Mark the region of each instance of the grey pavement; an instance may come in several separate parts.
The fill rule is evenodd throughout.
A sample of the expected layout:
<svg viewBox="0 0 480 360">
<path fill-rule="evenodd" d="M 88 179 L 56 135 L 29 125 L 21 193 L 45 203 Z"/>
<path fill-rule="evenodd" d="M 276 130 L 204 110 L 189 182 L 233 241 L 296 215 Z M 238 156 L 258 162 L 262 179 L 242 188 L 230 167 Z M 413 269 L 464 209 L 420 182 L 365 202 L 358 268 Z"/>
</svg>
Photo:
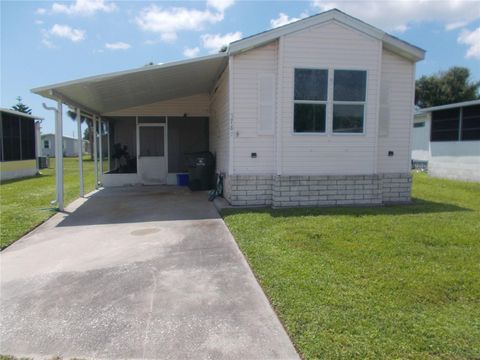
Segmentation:
<svg viewBox="0 0 480 360">
<path fill-rule="evenodd" d="M 58 214 L 0 254 L 0 321 L 0 353 L 41 358 L 60 356 L 64 358 L 103 359 L 298 359 L 298 355 L 227 228 L 204 192 L 191 193 L 187 189 L 172 187 L 128 187 L 101 190 L 87 200 L 79 198 L 63 214 Z"/>
</svg>

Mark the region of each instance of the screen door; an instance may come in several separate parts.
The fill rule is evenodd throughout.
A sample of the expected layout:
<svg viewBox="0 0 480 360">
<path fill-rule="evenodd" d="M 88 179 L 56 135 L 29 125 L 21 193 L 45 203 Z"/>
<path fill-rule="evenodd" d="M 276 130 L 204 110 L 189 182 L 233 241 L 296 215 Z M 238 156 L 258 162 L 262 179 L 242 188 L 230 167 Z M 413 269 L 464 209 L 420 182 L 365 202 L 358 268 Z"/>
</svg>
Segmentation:
<svg viewBox="0 0 480 360">
<path fill-rule="evenodd" d="M 165 155 L 166 141 L 165 124 L 150 124 L 138 125 L 139 142 L 138 165 L 140 178 L 144 184 L 162 184 L 166 183 L 167 172 L 166 153 Z"/>
</svg>

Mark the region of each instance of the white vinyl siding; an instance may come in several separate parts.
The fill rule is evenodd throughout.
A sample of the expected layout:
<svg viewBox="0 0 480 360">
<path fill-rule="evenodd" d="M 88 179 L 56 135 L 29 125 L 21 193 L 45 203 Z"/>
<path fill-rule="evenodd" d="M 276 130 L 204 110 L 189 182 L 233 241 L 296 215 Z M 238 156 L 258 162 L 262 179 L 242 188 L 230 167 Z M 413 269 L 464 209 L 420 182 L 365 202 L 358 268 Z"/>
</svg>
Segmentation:
<svg viewBox="0 0 480 360">
<path fill-rule="evenodd" d="M 287 175 L 362 174 L 371 174 L 375 172 L 375 153 L 378 110 L 378 80 L 382 45 L 380 41 L 333 21 L 284 36 L 283 67 L 283 76 L 281 96 L 278 100 L 281 104 L 281 133 L 282 155 L 280 159 L 282 173 Z M 294 68 L 329 69 L 330 73 L 336 70 L 367 70 L 367 85 L 363 134 L 332 134 L 332 122 L 333 108 L 327 106 L 327 115 L 326 134 L 294 134 L 292 130 L 293 114 Z M 334 87 L 330 77 L 329 84 L 329 91 Z"/>
<path fill-rule="evenodd" d="M 270 174 L 274 172 L 274 136 L 260 133 L 259 128 L 259 95 L 259 75 L 276 74 L 277 54 L 277 42 L 272 43 L 252 50 L 245 53 L 234 56 L 233 100 L 234 152 L 233 170 L 235 174 Z M 251 153 L 256 153 L 258 157 L 252 158 Z M 272 108 L 275 109 L 275 103 Z"/>
<path fill-rule="evenodd" d="M 211 96 L 210 121 L 209 126 L 209 142 L 210 150 L 216 158 L 216 168 L 217 172 L 228 173 L 229 151 L 229 77 L 228 69 L 225 69 L 220 78 L 214 86 Z"/>
<path fill-rule="evenodd" d="M 154 116 L 183 116 L 185 113 L 188 116 L 209 116 L 210 98 L 209 94 L 199 94 L 191 96 L 178 98 L 170 100 L 162 101 L 124 109 L 103 114 L 105 116 L 135 116 L 139 115 Z"/>
<path fill-rule="evenodd" d="M 414 77 L 415 67 L 413 62 L 391 52 L 387 50 L 383 50 L 382 57 L 382 72 L 379 117 L 379 134 L 377 151 L 378 165 L 377 171 L 380 173 L 397 172 L 408 172 L 410 169 L 410 139 L 413 120 L 414 94 Z M 388 156 L 388 151 L 393 151 L 394 156 Z"/>
<path fill-rule="evenodd" d="M 273 135 L 274 128 L 275 108 L 275 74 L 271 73 L 260 73 L 258 76 L 258 105 L 257 126 L 258 134 L 269 135 Z"/>
</svg>

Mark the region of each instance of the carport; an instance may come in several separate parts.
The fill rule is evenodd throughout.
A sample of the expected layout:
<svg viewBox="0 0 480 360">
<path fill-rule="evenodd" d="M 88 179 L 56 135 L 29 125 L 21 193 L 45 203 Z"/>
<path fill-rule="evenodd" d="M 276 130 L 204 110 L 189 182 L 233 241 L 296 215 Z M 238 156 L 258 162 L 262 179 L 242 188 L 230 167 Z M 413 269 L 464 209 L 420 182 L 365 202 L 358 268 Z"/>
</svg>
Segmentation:
<svg viewBox="0 0 480 360">
<path fill-rule="evenodd" d="M 57 102 L 57 107 L 48 109 L 55 111 L 56 163 L 56 187 L 58 208 L 63 211 L 63 173 L 61 141 L 63 130 L 63 104 L 75 110 L 78 130 L 78 146 L 82 147 L 81 118 L 85 117 L 92 122 L 95 189 L 101 184 L 110 185 L 120 185 L 140 183 L 160 184 L 174 182 L 175 174 L 185 171 L 180 159 L 183 153 L 208 150 L 208 120 L 209 96 L 215 83 L 227 65 L 228 56 L 224 53 L 160 65 L 147 65 L 141 68 L 80 79 L 32 89 L 32 92 Z M 79 182 L 80 197 L 84 195 L 81 154 L 79 156 L 80 177 Z M 166 105 L 160 110 L 148 106 L 164 101 Z M 125 150 L 128 155 L 128 160 L 124 159 Z"/>
</svg>

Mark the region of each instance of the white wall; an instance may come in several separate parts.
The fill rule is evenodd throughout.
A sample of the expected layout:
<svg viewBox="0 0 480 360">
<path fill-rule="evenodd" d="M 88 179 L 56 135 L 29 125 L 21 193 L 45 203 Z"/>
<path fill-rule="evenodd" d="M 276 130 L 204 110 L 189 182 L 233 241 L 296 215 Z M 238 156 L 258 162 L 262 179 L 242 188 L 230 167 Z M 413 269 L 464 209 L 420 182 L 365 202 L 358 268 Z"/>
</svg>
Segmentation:
<svg viewBox="0 0 480 360">
<path fill-rule="evenodd" d="M 335 22 L 330 22 L 285 36 L 283 58 L 279 61 L 283 64 L 281 97 L 277 100 L 281 102 L 281 111 L 277 115 L 281 117 L 281 151 L 280 172 L 284 174 L 310 174 L 314 175 L 335 174 L 373 174 L 376 166 L 375 153 L 378 106 L 378 84 L 382 45 L 380 41 Z M 367 97 L 365 123 L 365 135 L 331 135 L 332 107 L 327 107 L 327 134 L 293 134 L 293 112 L 294 68 L 307 68 L 330 69 L 348 69 L 367 70 Z M 329 96 L 332 96 L 333 83 L 329 82 Z"/>
<path fill-rule="evenodd" d="M 209 94 L 201 94 L 164 101 L 157 102 L 153 103 L 102 114 L 105 116 L 134 116 L 138 115 L 151 116 L 183 116 L 185 113 L 189 116 L 209 116 L 210 100 Z"/>
<path fill-rule="evenodd" d="M 259 134 L 257 128 L 259 97 L 259 75 L 268 74 L 277 75 L 277 41 L 265 46 L 254 49 L 242 54 L 234 56 L 234 76 L 233 80 L 234 106 L 234 147 L 233 166 L 235 174 L 270 174 L 275 171 L 274 156 L 274 135 Z M 251 157 L 251 153 L 257 153 L 256 159 Z"/>
<path fill-rule="evenodd" d="M 211 103 L 210 110 L 209 135 L 209 141 L 210 151 L 216 156 L 216 171 L 227 173 L 228 171 L 229 159 L 229 73 L 227 67 L 218 80 L 213 89 L 210 99 Z"/>
<path fill-rule="evenodd" d="M 424 116 L 415 116 L 414 123 L 424 122 L 425 126 L 421 127 L 417 127 L 412 129 L 412 160 L 428 161 L 430 157 L 430 122 L 428 116 L 422 115 Z"/>
<path fill-rule="evenodd" d="M 456 141 L 452 142 L 430 142 L 430 158 L 428 164 L 428 170 L 431 175 L 437 177 L 474 181 L 480 181 L 480 141 Z"/>
<path fill-rule="evenodd" d="M 411 132 L 413 120 L 414 96 L 414 88 L 415 66 L 413 62 L 391 52 L 387 50 L 383 50 L 382 55 L 382 61 L 381 94 L 380 98 L 381 102 L 379 125 L 379 134 L 377 151 L 378 163 L 377 171 L 380 173 L 399 172 L 406 172 L 410 171 L 410 150 Z M 388 151 L 394 151 L 394 156 L 388 156 Z"/>
</svg>

